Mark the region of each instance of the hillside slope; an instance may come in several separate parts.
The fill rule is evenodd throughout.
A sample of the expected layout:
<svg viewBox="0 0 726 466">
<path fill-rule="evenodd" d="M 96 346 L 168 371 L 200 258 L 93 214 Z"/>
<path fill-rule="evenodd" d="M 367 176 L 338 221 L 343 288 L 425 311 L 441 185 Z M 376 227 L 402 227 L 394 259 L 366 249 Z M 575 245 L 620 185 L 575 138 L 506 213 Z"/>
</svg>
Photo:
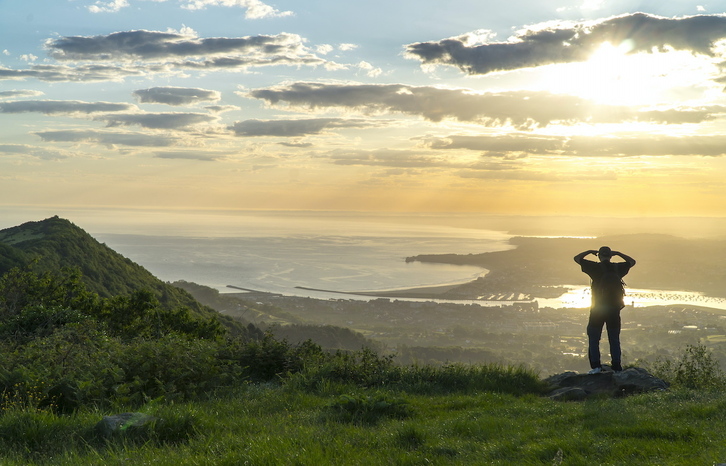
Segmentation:
<svg viewBox="0 0 726 466">
<path fill-rule="evenodd" d="M 24 223 L 18 226 L 0 230 L 0 276 L 14 267 L 24 267 L 34 263 L 33 269 L 39 271 L 56 271 L 66 267 L 78 267 L 83 275 L 83 280 L 90 290 L 102 297 L 125 295 L 144 289 L 153 292 L 165 308 L 186 307 L 195 314 L 206 317 L 211 315 L 220 316 L 217 312 L 210 308 L 201 304 L 186 291 L 160 280 L 144 268 L 99 242 L 86 232 L 68 220 L 56 216 L 41 221 Z"/>
</svg>

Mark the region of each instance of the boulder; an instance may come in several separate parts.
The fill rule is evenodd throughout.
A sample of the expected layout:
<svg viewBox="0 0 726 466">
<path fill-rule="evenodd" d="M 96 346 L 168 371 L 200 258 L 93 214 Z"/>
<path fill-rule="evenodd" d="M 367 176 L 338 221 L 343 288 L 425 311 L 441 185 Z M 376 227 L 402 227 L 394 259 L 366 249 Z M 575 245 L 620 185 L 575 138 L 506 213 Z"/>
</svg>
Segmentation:
<svg viewBox="0 0 726 466">
<path fill-rule="evenodd" d="M 116 434 L 124 432 L 130 429 L 135 429 L 145 425 L 157 419 L 153 416 L 147 414 L 135 412 L 129 412 L 108 416 L 104 416 L 95 426 L 96 432 L 102 437 L 110 437 Z"/>
<path fill-rule="evenodd" d="M 557 400 L 582 400 L 595 395 L 617 397 L 640 393 L 668 389 L 668 383 L 652 375 L 642 368 L 633 367 L 620 372 L 606 371 L 596 374 L 584 374 L 573 372 L 567 372 L 551 376 L 544 380 L 550 385 L 549 398 Z"/>
</svg>

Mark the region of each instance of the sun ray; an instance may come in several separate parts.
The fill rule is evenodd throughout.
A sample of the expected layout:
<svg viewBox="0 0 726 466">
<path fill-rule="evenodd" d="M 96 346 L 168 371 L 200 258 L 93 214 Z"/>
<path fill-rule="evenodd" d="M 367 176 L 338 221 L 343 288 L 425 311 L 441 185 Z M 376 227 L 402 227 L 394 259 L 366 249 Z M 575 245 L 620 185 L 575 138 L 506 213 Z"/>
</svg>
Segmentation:
<svg viewBox="0 0 726 466">
<path fill-rule="evenodd" d="M 671 103 L 677 95 L 679 99 L 695 98 L 707 89 L 693 90 L 693 83 L 701 81 L 704 74 L 716 74 L 716 66 L 710 59 L 696 56 L 687 52 L 670 50 L 647 53 L 631 53 L 633 45 L 629 40 L 615 45 L 608 42 L 603 43 L 585 62 L 546 66 L 539 84 L 543 90 L 580 96 L 599 104 L 644 106 Z"/>
</svg>

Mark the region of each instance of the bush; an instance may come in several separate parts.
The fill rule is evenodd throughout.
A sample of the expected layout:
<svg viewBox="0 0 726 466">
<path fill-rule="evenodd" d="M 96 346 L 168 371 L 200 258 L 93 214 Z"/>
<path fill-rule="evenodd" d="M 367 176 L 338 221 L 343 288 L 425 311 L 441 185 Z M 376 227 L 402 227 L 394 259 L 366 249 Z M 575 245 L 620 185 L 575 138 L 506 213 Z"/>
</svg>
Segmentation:
<svg viewBox="0 0 726 466">
<path fill-rule="evenodd" d="M 673 386 L 677 386 L 694 389 L 707 389 L 723 387 L 726 381 L 718 363 L 708 349 L 702 344 L 687 345 L 680 358 L 676 360 L 658 358 L 654 363 L 648 364 L 650 370 L 654 375 L 667 381 Z"/>
<path fill-rule="evenodd" d="M 197 397 L 220 387 L 231 385 L 242 379 L 239 367 L 219 358 L 220 343 L 214 341 L 190 339 L 171 334 L 156 340 L 138 340 L 124 346 L 116 361 L 123 374 L 121 382 L 115 387 L 114 396 L 117 401 L 137 405 L 161 396 L 174 399 L 189 399 Z"/>
</svg>

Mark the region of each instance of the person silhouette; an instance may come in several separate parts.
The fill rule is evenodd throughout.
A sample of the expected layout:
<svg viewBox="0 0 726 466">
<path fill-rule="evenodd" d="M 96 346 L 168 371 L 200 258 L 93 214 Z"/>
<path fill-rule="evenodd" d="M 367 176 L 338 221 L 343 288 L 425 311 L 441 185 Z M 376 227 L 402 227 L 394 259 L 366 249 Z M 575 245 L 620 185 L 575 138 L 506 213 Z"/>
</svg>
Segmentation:
<svg viewBox="0 0 726 466">
<path fill-rule="evenodd" d="M 604 246 L 597 250 L 587 250 L 575 256 L 573 260 L 581 266 L 581 270 L 591 278 L 591 292 L 592 298 L 589 319 L 587 327 L 588 345 L 588 357 L 591 369 L 588 374 L 596 374 L 603 371 L 600 352 L 600 342 L 603 328 L 606 324 L 613 371 L 622 371 L 620 338 L 621 323 L 620 312 L 624 305 L 623 299 L 624 295 L 622 279 L 636 263 L 633 258 L 618 251 L 612 251 L 610 247 Z M 599 259 L 599 263 L 584 258 L 591 254 L 596 255 Z M 625 262 L 611 262 L 612 256 L 619 256 Z"/>
</svg>

